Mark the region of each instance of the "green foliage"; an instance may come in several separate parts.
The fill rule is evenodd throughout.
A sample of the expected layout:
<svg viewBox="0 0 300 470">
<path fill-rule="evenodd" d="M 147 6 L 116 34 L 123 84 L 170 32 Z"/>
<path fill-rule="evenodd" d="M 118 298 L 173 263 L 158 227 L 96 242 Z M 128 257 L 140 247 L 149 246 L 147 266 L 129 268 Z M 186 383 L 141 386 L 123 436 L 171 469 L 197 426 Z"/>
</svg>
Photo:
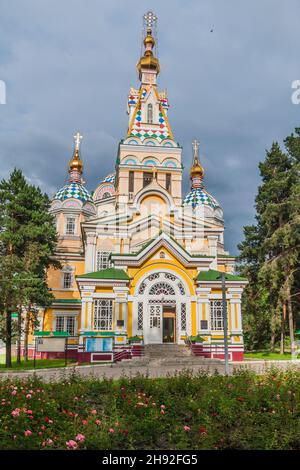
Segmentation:
<svg viewBox="0 0 300 470">
<path fill-rule="evenodd" d="M 8 380 L 0 382 L 1 403 L 0 449 L 60 449 L 65 450 L 70 446 L 75 449 L 130 449 L 191 450 L 204 449 L 295 450 L 300 448 L 300 373 L 296 371 L 281 372 L 272 370 L 266 374 L 258 376 L 250 372 L 238 372 L 232 376 L 208 376 L 205 372 L 194 376 L 187 372 L 172 377 L 155 379 L 139 376 L 116 381 L 87 378 L 82 379 L 76 375 L 56 383 L 43 383 L 37 378 L 26 380 Z"/>
<path fill-rule="evenodd" d="M 299 285 L 300 221 L 300 174 L 299 170 L 300 154 L 300 129 L 296 129 L 295 133 L 285 139 L 285 151 L 282 151 L 278 143 L 273 143 L 271 149 L 267 151 L 265 160 L 259 164 L 262 183 L 258 190 L 256 198 L 256 224 L 244 227 L 244 241 L 239 245 L 240 255 L 239 259 L 240 263 L 239 269 L 243 276 L 247 277 L 249 282 L 243 296 L 244 327 L 246 348 L 251 349 L 266 347 L 271 340 L 273 348 L 280 335 L 285 335 L 287 324 L 284 310 L 285 306 L 288 313 L 290 337 L 293 341 L 294 321 L 299 309 L 297 295 Z"/>
<path fill-rule="evenodd" d="M 23 307 L 28 313 L 27 318 L 29 325 L 34 326 L 36 321 L 37 305 L 46 306 L 50 304 L 53 298 L 47 286 L 46 277 L 46 270 L 50 265 L 58 266 L 53 257 L 57 240 L 53 217 L 49 212 L 49 199 L 47 195 L 42 193 L 39 188 L 29 184 L 20 170 L 15 169 L 11 174 L 8 180 L 1 180 L 0 185 L 0 274 L 1 322 L 2 330 L 8 349 L 11 342 L 11 326 L 10 315 L 12 311 L 20 311 Z"/>
<path fill-rule="evenodd" d="M 198 342 L 202 343 L 204 340 L 202 336 L 198 334 L 194 336 L 190 336 L 188 339 L 189 341 L 193 343 Z"/>
</svg>

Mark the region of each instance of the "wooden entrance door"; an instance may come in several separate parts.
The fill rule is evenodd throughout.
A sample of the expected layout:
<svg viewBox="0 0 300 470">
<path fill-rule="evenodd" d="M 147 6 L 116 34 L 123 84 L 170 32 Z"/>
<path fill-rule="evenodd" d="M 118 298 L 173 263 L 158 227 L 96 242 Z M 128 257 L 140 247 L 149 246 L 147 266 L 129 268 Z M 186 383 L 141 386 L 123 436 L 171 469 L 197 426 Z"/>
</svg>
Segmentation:
<svg viewBox="0 0 300 470">
<path fill-rule="evenodd" d="M 162 334 L 164 343 L 174 343 L 176 340 L 176 314 L 175 307 L 169 307 L 165 306 L 167 307 L 163 307 L 163 330 Z"/>
</svg>

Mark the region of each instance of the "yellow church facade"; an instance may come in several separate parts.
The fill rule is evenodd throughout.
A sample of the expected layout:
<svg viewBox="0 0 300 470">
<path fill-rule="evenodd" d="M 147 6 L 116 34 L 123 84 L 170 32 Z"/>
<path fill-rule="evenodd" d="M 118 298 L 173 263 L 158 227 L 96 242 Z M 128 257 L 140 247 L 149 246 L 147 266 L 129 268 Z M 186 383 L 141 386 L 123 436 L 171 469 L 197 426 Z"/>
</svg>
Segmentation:
<svg viewBox="0 0 300 470">
<path fill-rule="evenodd" d="M 234 274 L 235 259 L 225 250 L 223 212 L 220 204 L 204 187 L 204 170 L 200 162 L 198 141 L 193 142 L 190 174 L 191 188 L 187 195 L 182 193 L 183 183 L 182 147 L 175 140 L 168 119 L 169 102 L 166 91 L 158 91 L 157 80 L 160 66 L 155 50 L 154 30 L 156 18 L 150 11 L 145 17 L 144 53 L 137 64 L 140 87 L 130 89 L 127 102 L 128 130 L 118 147 L 115 167 L 108 176 L 103 178 L 92 194 L 87 190 L 83 181 L 83 158 L 81 150 L 81 135 L 76 133 L 74 152 L 69 164 L 68 182 L 53 197 L 50 210 L 55 218 L 58 236 L 56 255 L 61 264 L 61 270 L 48 270 L 48 283 L 55 297 L 53 305 L 40 314 L 40 332 L 68 332 L 70 354 L 81 362 L 114 361 L 140 354 L 146 344 L 170 343 L 193 345 L 193 353 L 208 357 L 224 357 L 224 341 L 222 307 L 221 272 L 226 272 L 226 291 L 229 355 L 231 360 L 243 359 L 243 344 L 241 298 L 246 280 Z"/>
</svg>

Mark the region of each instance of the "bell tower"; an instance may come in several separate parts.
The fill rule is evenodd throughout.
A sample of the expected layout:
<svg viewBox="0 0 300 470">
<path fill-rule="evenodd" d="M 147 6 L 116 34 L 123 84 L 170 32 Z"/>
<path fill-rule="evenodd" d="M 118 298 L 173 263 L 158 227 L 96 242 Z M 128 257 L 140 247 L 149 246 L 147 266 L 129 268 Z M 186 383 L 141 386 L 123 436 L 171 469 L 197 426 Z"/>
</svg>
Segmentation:
<svg viewBox="0 0 300 470">
<path fill-rule="evenodd" d="M 168 119 L 169 104 L 166 91 L 159 91 L 157 85 L 157 78 L 160 72 L 160 65 L 156 50 L 157 24 L 157 16 L 149 10 L 143 17 L 143 29 L 144 33 L 143 46 L 143 51 L 137 65 L 138 76 L 140 83 L 139 89 L 131 87 L 128 99 L 127 110 L 129 117 L 127 136 L 120 144 L 116 167 L 116 180 L 117 204 L 133 204 L 137 194 L 155 179 L 158 185 L 172 197 L 175 205 L 178 206 L 182 204 L 181 193 L 182 165 L 181 157 L 182 149 L 174 139 Z"/>
</svg>

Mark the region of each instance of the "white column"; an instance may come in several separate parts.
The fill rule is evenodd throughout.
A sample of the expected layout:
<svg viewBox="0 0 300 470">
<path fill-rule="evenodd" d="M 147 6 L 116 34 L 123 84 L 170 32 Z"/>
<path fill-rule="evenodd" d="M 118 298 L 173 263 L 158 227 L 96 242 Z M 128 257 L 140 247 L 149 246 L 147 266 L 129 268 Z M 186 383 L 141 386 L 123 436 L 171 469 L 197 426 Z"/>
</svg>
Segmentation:
<svg viewBox="0 0 300 470">
<path fill-rule="evenodd" d="M 197 299 L 197 310 L 198 314 L 197 323 L 198 332 L 201 334 L 205 334 L 209 333 L 211 329 L 210 320 L 210 311 L 209 307 L 210 303 L 209 297 L 211 290 L 210 288 L 202 288 L 200 287 L 196 289 Z M 202 328 L 201 327 L 201 320 L 206 320 L 207 322 L 207 327 L 206 329 Z M 203 306 L 204 305 L 205 318 L 202 318 Z"/>
<path fill-rule="evenodd" d="M 96 243 L 96 233 L 92 232 L 88 232 L 86 235 L 85 259 L 85 270 L 87 273 L 95 271 L 95 261 L 96 253 L 95 255 Z"/>
<path fill-rule="evenodd" d="M 231 315 L 232 333 L 241 334 L 242 332 L 242 325 L 241 304 L 241 296 L 243 289 L 239 288 L 228 288 L 228 293 L 230 297 L 231 311 Z M 237 314 L 237 326 L 235 323 L 235 310 Z"/>
<path fill-rule="evenodd" d="M 129 289 L 126 287 L 114 287 L 114 293 L 116 294 L 115 303 L 115 310 L 116 314 L 115 321 L 115 330 L 122 332 L 127 332 L 128 310 L 128 293 Z M 122 321 L 123 319 L 124 323 L 122 327 L 118 327 L 117 324 L 117 320 L 119 320 L 121 315 L 122 317 Z"/>
<path fill-rule="evenodd" d="M 212 235 L 207 237 L 208 239 L 209 256 L 214 257 L 214 261 L 211 264 L 211 268 L 217 270 L 217 246 L 218 236 L 214 236 Z"/>
</svg>

